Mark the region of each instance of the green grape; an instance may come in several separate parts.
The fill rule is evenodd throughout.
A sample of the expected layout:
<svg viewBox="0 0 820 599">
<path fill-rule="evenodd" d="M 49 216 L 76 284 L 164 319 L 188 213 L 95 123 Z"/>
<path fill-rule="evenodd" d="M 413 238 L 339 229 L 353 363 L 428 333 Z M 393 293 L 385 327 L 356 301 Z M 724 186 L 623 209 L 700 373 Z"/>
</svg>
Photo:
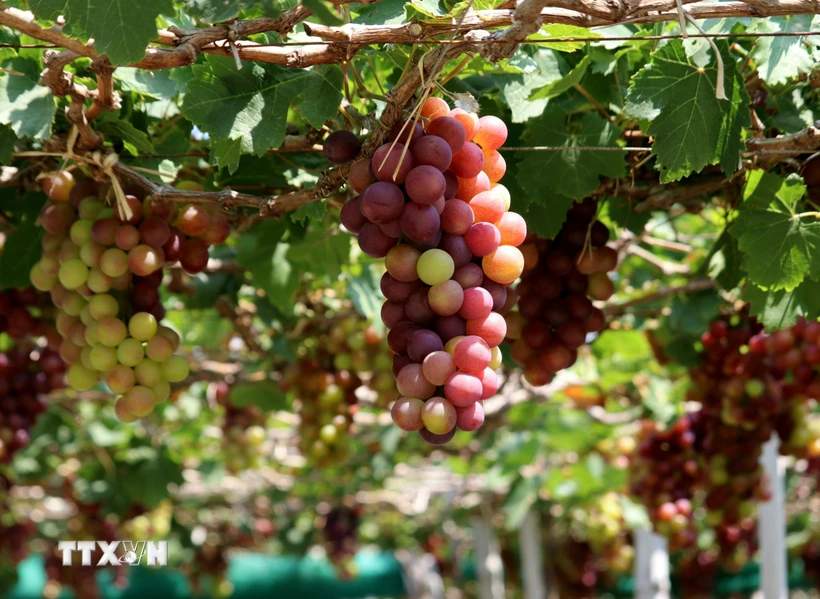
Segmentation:
<svg viewBox="0 0 820 599">
<path fill-rule="evenodd" d="M 88 301 L 88 310 L 91 317 L 97 321 L 101 321 L 107 318 L 112 318 L 116 316 L 119 310 L 119 305 L 116 299 L 111 294 L 96 294 Z"/>
<path fill-rule="evenodd" d="M 117 353 L 115 349 L 111 347 L 108 347 L 101 345 L 92 348 L 90 359 L 93 366 L 97 371 L 103 372 L 107 372 L 114 368 L 118 363 Z"/>
<path fill-rule="evenodd" d="M 160 325 L 157 330 L 157 335 L 164 337 L 170 340 L 175 350 L 178 348 L 181 341 L 180 337 L 174 330 L 169 327 L 162 325 Z"/>
<path fill-rule="evenodd" d="M 98 338 L 99 330 L 99 324 L 95 322 L 91 322 L 90 324 L 86 326 L 84 334 L 84 338 L 86 342 L 89 346 L 96 346 L 99 342 Z"/>
<path fill-rule="evenodd" d="M 148 341 L 156 334 L 158 325 L 156 319 L 152 314 L 145 312 L 140 312 L 132 316 L 129 322 L 128 330 L 132 337 L 140 341 Z"/>
<path fill-rule="evenodd" d="M 161 365 L 163 377 L 169 383 L 180 382 L 188 376 L 190 368 L 188 363 L 183 357 L 174 355 L 166 362 Z"/>
<path fill-rule="evenodd" d="M 90 268 L 98 267 L 100 262 L 101 257 L 105 250 L 104 246 L 92 240 L 87 240 L 80 248 L 80 258 L 84 264 Z"/>
<path fill-rule="evenodd" d="M 248 443 L 253 447 L 258 447 L 262 445 L 265 441 L 266 435 L 265 431 L 263 427 L 256 425 L 254 425 L 245 430 L 245 437 Z"/>
<path fill-rule="evenodd" d="M 327 424 L 322 427 L 319 434 L 320 438 L 325 444 L 330 445 L 334 444 L 338 439 L 339 434 L 337 428 L 331 424 Z"/>
<path fill-rule="evenodd" d="M 64 262 L 60 267 L 58 277 L 60 282 L 66 289 L 73 290 L 77 289 L 82 286 L 86 282 L 88 275 L 88 267 L 78 258 L 72 258 Z"/>
<path fill-rule="evenodd" d="M 48 275 L 45 272 L 41 261 L 36 264 L 32 268 L 30 272 L 29 278 L 33 286 L 40 291 L 46 292 L 52 290 L 57 282 L 57 277 Z"/>
<path fill-rule="evenodd" d="M 81 310 L 79 315 L 82 323 L 86 326 L 90 325 L 90 324 L 96 320 L 91 316 L 87 302 Z"/>
<path fill-rule="evenodd" d="M 66 378 L 69 385 L 76 390 L 87 390 L 92 388 L 98 381 L 98 377 L 96 371 L 85 367 L 80 363 L 75 363 L 70 366 L 67 372 Z"/>
<path fill-rule="evenodd" d="M 80 362 L 87 370 L 96 371 L 91 360 L 91 355 L 92 349 L 89 345 L 85 347 L 83 347 L 80 353 Z"/>
<path fill-rule="evenodd" d="M 99 322 L 98 337 L 99 342 L 109 347 L 117 347 L 126 337 L 127 333 L 127 329 L 124 323 L 120 320 L 116 318 L 107 318 Z"/>
<path fill-rule="evenodd" d="M 162 371 L 158 363 L 146 358 L 141 361 L 134 369 L 137 380 L 139 384 L 148 387 L 153 387 L 160 384 L 162 381 Z"/>
<path fill-rule="evenodd" d="M 152 388 L 157 403 L 163 402 L 169 399 L 171 392 L 171 388 L 168 382 L 163 381 L 156 385 Z"/>
<path fill-rule="evenodd" d="M 440 249 L 431 249 L 424 252 L 418 260 L 417 267 L 419 278 L 426 284 L 432 286 L 446 281 L 451 278 L 455 270 L 453 258 L 446 252 Z"/>
<path fill-rule="evenodd" d="M 62 311 L 71 316 L 78 317 L 80 314 L 82 309 L 87 303 L 85 298 L 78 293 L 74 292 L 68 292 L 63 299 Z"/>
<path fill-rule="evenodd" d="M 99 267 L 94 267 L 90 270 L 86 284 L 93 293 L 105 293 L 111 290 L 113 279 L 103 273 Z"/>
<path fill-rule="evenodd" d="M 105 204 L 97 198 L 93 196 L 88 196 L 79 202 L 78 213 L 80 218 L 89 221 L 97 221 L 100 212 L 105 208 Z"/>
<path fill-rule="evenodd" d="M 115 278 L 122 276 L 128 271 L 128 257 L 126 253 L 118 248 L 108 248 L 102 255 L 100 259 L 100 267 L 103 273 L 110 277 Z"/>
<path fill-rule="evenodd" d="M 70 238 L 76 245 L 81 246 L 91 239 L 91 229 L 93 222 L 89 220 L 78 220 L 72 224 L 69 233 Z"/>
<path fill-rule="evenodd" d="M 142 361 L 144 357 L 144 351 L 142 343 L 133 338 L 129 338 L 122 341 L 117 348 L 118 361 L 125 366 L 134 367 Z"/>
</svg>

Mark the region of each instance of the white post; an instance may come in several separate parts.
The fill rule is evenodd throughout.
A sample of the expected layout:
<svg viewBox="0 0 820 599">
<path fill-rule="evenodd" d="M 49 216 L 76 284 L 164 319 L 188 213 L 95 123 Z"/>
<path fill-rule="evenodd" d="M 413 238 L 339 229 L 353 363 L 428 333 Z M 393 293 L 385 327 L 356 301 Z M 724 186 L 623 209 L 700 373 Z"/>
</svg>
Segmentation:
<svg viewBox="0 0 820 599">
<path fill-rule="evenodd" d="M 786 537 L 784 494 L 785 464 L 779 457 L 779 438 L 775 432 L 769 441 L 764 444 L 760 461 L 769 481 L 771 492 L 771 500 L 759 505 L 758 534 L 761 569 L 760 582 L 763 599 L 786 599 L 788 595 Z"/>
<path fill-rule="evenodd" d="M 522 564 L 522 580 L 524 591 L 524 598 L 529 599 L 547 599 L 547 588 L 544 575 L 544 567 L 541 548 L 540 521 L 536 510 L 530 509 L 520 525 L 519 534 L 520 559 Z"/>
<path fill-rule="evenodd" d="M 671 591 L 669 558 L 666 539 L 646 529 L 635 530 L 635 561 L 634 565 L 635 599 L 669 599 Z"/>
<path fill-rule="evenodd" d="M 479 599 L 504 599 L 503 565 L 501 560 L 498 543 L 493 530 L 488 521 L 482 518 L 474 518 L 473 525 L 476 558 L 478 573 L 479 590 L 478 595 Z"/>
</svg>

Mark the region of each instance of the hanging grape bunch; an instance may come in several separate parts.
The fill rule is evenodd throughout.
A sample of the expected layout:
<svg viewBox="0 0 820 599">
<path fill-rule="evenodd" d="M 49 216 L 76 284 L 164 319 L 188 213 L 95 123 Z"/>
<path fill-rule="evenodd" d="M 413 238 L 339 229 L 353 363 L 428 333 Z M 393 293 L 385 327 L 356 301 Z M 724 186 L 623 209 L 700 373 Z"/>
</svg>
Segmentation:
<svg viewBox="0 0 820 599">
<path fill-rule="evenodd" d="M 328 558 L 336 567 L 341 578 L 345 579 L 354 577 L 357 573 L 354 558 L 358 550 L 358 531 L 361 506 L 351 507 L 343 505 L 332 508 L 326 515 L 323 530 L 324 543 Z"/>
<path fill-rule="evenodd" d="M 150 197 L 141 202 L 136 195 L 125 195 L 128 208 L 119 204 L 109 208 L 100 197 L 101 185 L 92 179 L 77 180 L 67 171 L 44 180 L 44 188 L 50 199 L 40 215 L 40 222 L 45 231 L 42 259 L 31 270 L 31 281 L 39 290 L 50 291 L 54 305 L 58 308 L 57 328 L 63 339 L 59 353 L 69 365 L 66 380 L 73 389 L 86 390 L 103 380 L 113 393 L 120 395 L 114 407 L 120 420 L 130 422 L 147 415 L 170 395 L 170 383 L 182 381 L 188 374 L 189 366 L 184 358 L 174 354 L 181 340 L 173 330 L 160 324 L 165 312 L 158 293 L 163 279 L 163 267 L 178 263 L 190 274 L 201 272 L 207 266 L 209 245 L 223 242 L 229 233 L 229 224 L 224 216 L 191 204 L 177 210 L 174 204 L 154 204 Z"/>
<path fill-rule="evenodd" d="M 21 289 L 11 289 L 0 293 L 0 337 L 6 334 L 14 340 L 6 351 L 0 351 L 0 463 L 8 463 L 16 452 L 29 443 L 29 432 L 46 406 L 43 396 L 63 387 L 65 365 L 56 348 L 59 343 L 59 335 L 45 323 L 48 297 L 31 288 Z"/>
<path fill-rule="evenodd" d="M 227 469 L 234 474 L 249 469 L 257 469 L 263 466 L 263 456 L 262 447 L 266 438 L 265 424 L 266 420 L 264 413 L 256 406 L 252 405 L 238 407 L 230 403 L 231 387 L 223 381 L 209 383 L 207 394 L 210 401 L 222 406 L 225 411 L 222 427 L 222 449 Z"/>
<path fill-rule="evenodd" d="M 506 323 L 499 311 L 507 300 L 507 287 L 520 276 L 525 261 L 518 247 L 526 237 L 526 223 L 520 215 L 509 211 L 510 194 L 500 182 L 507 166 L 498 150 L 507 138 L 506 124 L 494 116 L 478 117 L 459 108 L 452 110 L 439 98 L 428 98 L 421 107 L 419 122 L 398 123 L 385 143 L 376 150 L 371 160 L 362 160 L 352 165 L 348 184 L 358 194 L 344 205 L 341 215 L 343 226 L 357 236 L 360 248 L 370 257 L 385 258 L 386 270 L 380 285 L 387 300 L 382 309 L 382 319 L 390 331 L 388 343 L 394 355 L 393 371 L 401 398 L 392 406 L 393 421 L 405 431 L 417 431 L 430 444 L 445 444 L 459 430 L 474 431 L 484 422 L 483 402 L 498 390 L 496 370 L 502 360 L 498 346 L 506 335 Z"/>
<path fill-rule="evenodd" d="M 518 310 L 507 314 L 507 337 L 511 342 L 511 357 L 524 368 L 524 377 L 532 386 L 546 385 L 557 372 L 573 365 L 577 358 L 577 349 L 586 341 L 587 334 L 600 332 L 606 325 L 604 312 L 593 304 L 593 300 L 606 301 L 614 292 L 614 286 L 607 273 L 617 267 L 617 252 L 606 244 L 609 238 L 609 229 L 595 218 L 598 203 L 588 199 L 572 207 L 560 231 L 554 240 L 539 239 L 531 235 L 521 248 L 525 261 L 524 273 L 516 289 L 518 294 Z"/>
<path fill-rule="evenodd" d="M 285 368 L 280 386 L 283 391 L 293 393 L 297 403 L 297 410 L 300 416 L 300 451 L 313 464 L 323 466 L 344 461 L 350 450 L 350 432 L 357 407 L 356 391 L 366 380 L 379 397 L 378 402 L 383 403 L 395 398 L 395 390 L 384 388 L 384 377 L 380 373 L 388 370 L 390 366 L 385 341 L 367 321 L 357 316 L 336 317 L 325 313 L 323 317 L 307 320 L 301 330 L 302 345 L 298 349 L 299 359 Z"/>
<path fill-rule="evenodd" d="M 12 482 L 4 475 L 0 473 L 0 513 L 4 514 L 0 521 L 0 593 L 5 594 L 17 580 L 17 572 L 16 565 L 28 556 L 28 542 L 35 531 L 35 525 L 30 519 L 16 519 L 9 503 Z"/>
</svg>

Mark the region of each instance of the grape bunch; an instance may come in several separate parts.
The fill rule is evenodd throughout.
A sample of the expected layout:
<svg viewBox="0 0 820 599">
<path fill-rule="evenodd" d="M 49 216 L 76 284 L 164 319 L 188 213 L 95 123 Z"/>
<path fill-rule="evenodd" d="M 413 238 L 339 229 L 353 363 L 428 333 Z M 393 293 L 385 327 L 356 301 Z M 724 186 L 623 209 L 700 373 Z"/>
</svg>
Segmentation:
<svg viewBox="0 0 820 599">
<path fill-rule="evenodd" d="M 53 328 L 48 325 L 49 319 L 46 317 L 50 303 L 48 294 L 42 293 L 31 287 L 19 289 L 13 288 L 0 292 L 0 334 L 5 333 L 13 340 L 22 340 L 28 338 L 47 336 L 51 339 L 55 339 Z"/>
<path fill-rule="evenodd" d="M 45 231 L 42 258 L 31 270 L 31 282 L 40 290 L 50 292 L 53 303 L 59 310 L 56 322 L 62 341 L 59 354 L 70 365 L 66 377 L 68 384 L 76 390 L 87 390 L 103 380 L 112 392 L 120 396 L 115 405 L 117 416 L 122 422 L 131 422 L 150 413 L 156 405 L 170 396 L 170 383 L 180 382 L 188 376 L 188 361 L 175 353 L 181 339 L 173 330 L 160 324 L 165 312 L 160 300 L 159 289 L 163 280 L 163 267 L 178 263 L 190 274 L 201 272 L 207 264 L 209 244 L 222 243 L 231 230 L 225 217 L 194 205 L 183 206 L 177 211 L 173 204 L 155 204 L 149 197 L 142 201 L 132 193 L 125 196 L 130 215 L 124 206 L 108 207 L 100 198 L 103 188 L 91 178 L 76 182 L 70 173 L 63 172 L 45 180 L 44 188 L 51 199 L 40 214 L 40 222 Z"/>
<path fill-rule="evenodd" d="M 247 469 L 257 469 L 263 466 L 263 455 L 262 447 L 266 439 L 265 416 L 259 408 L 253 405 L 247 405 L 240 408 L 230 403 L 231 388 L 225 381 L 217 381 L 209 384 L 207 391 L 208 400 L 224 407 L 225 412 L 222 427 L 222 451 L 228 472 L 237 473 Z"/>
<path fill-rule="evenodd" d="M 385 258 L 386 271 L 380 283 L 386 300 L 380 316 L 390 331 L 388 343 L 394 355 L 393 370 L 400 397 L 391 410 L 394 422 L 405 431 L 417 431 L 430 444 L 445 444 L 458 429 L 472 431 L 480 427 L 484 419 L 483 402 L 498 390 L 496 370 L 502 358 L 498 346 L 506 335 L 506 323 L 500 311 L 508 300 L 507 287 L 519 278 L 525 262 L 519 247 L 526 239 L 526 223 L 520 215 L 509 211 L 511 194 L 499 183 L 507 168 L 499 150 L 507 138 L 506 124 L 495 116 L 478 117 L 459 108 L 450 111 L 446 101 L 433 97 L 426 100 L 420 110 L 421 123 L 409 120 L 394 127 L 386 143 L 376 150 L 371 160 L 361 160 L 351 165 L 349 187 L 359 194 L 346 202 L 341 212 L 342 225 L 358 237 L 359 248 L 370 257 Z"/>
<path fill-rule="evenodd" d="M 820 362 L 820 323 L 801 320 L 795 326 L 768 334 L 744 309 L 740 313 L 718 317 L 701 337 L 702 349 L 700 362 L 690 370 L 691 385 L 686 399 L 700 404 L 700 408 L 682 417 L 667 430 L 647 429 L 632 464 L 632 490 L 647 506 L 658 530 L 670 534 L 683 546 L 692 546 L 696 532 L 691 516 L 693 502 L 706 510 L 705 524 L 715 530 L 720 565 L 738 568 L 757 551 L 755 515 L 757 502 L 769 500 L 770 491 L 759 461 L 763 445 L 776 431 L 781 439 L 781 453 L 812 457 L 820 450 L 816 433 L 805 417 L 820 395 L 817 366 Z"/>
<path fill-rule="evenodd" d="M 360 516 L 360 507 L 350 507 L 342 505 L 333 508 L 326 514 L 323 530 L 324 543 L 328 558 L 336 567 L 338 572 L 342 578 L 351 578 L 357 573 L 353 560 L 358 549 L 358 531 Z"/>
<path fill-rule="evenodd" d="M 300 415 L 300 451 L 313 464 L 322 466 L 345 461 L 350 451 L 350 431 L 353 424 L 353 416 L 358 409 L 356 390 L 367 383 L 377 395 L 377 403 L 383 405 L 396 398 L 391 378 L 385 381 L 385 372 L 389 378 L 390 361 L 385 341 L 368 322 L 358 316 L 327 313 L 303 322 L 299 327 L 303 341 L 297 352 L 299 359 L 285 367 L 279 387 L 285 392 L 292 392 L 297 400 L 297 410 Z"/>
<path fill-rule="evenodd" d="M 47 409 L 43 396 L 54 390 L 62 388 L 65 369 L 65 364 L 56 350 L 47 346 L 33 347 L 28 343 L 24 342 L 5 352 L 0 352 L 0 463 L 8 463 L 16 451 L 28 445 L 30 429 L 34 426 L 38 416 Z"/>
<path fill-rule="evenodd" d="M 517 310 L 507 314 L 507 336 L 511 344 L 511 356 L 524 370 L 524 377 L 531 385 L 540 386 L 549 383 L 555 373 L 573 365 L 577 358 L 577 350 L 585 341 L 588 334 L 601 332 L 606 325 L 604 312 L 594 305 L 592 301 L 606 301 L 614 292 L 614 284 L 606 274 L 617 266 L 617 252 L 606 244 L 609 239 L 609 230 L 604 224 L 596 220 L 597 204 L 593 199 L 588 199 L 571 207 L 559 234 L 552 240 L 543 240 L 530 235 L 521 249 L 525 259 L 524 273 L 517 287 L 518 298 Z"/>
</svg>

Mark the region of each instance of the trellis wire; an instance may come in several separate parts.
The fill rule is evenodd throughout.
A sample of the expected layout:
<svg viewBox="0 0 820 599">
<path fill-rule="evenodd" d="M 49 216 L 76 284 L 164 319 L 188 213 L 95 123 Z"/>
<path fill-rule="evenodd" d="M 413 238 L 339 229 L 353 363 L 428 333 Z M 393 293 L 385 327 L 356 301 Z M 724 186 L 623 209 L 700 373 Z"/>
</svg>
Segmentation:
<svg viewBox="0 0 820 599">
<path fill-rule="evenodd" d="M 648 41 L 680 39 L 730 38 L 799 37 L 820 36 L 820 31 L 810 31 L 806 32 L 779 32 L 698 34 L 690 33 L 686 36 L 679 34 L 636 36 L 594 37 L 563 37 L 528 39 L 516 43 L 523 45 L 531 45 L 565 43 L 582 42 L 596 42 L 603 43 L 613 41 Z M 422 39 L 415 41 L 382 42 L 397 45 L 482 45 L 510 43 L 506 40 L 494 39 L 478 40 L 472 41 L 448 39 Z M 371 45 L 360 41 L 346 40 L 322 40 L 320 41 L 253 43 L 252 48 L 273 47 L 331 46 L 336 45 Z M 0 43 L 0 48 L 27 49 L 50 49 L 62 47 L 58 45 L 16 44 Z M 237 42 L 238 48 L 242 49 L 241 42 Z"/>
</svg>

